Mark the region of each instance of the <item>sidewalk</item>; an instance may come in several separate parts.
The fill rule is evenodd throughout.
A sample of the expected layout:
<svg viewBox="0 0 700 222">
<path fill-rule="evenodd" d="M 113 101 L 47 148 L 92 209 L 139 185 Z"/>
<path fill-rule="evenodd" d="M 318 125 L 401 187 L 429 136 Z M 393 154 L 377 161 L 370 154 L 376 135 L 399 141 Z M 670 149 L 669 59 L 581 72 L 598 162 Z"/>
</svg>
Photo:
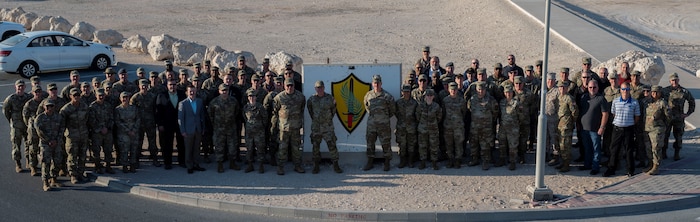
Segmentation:
<svg viewBox="0 0 700 222">
<path fill-rule="evenodd" d="M 222 200 L 219 194 L 235 191 L 245 193 L 266 194 L 274 202 L 275 195 L 284 195 L 288 197 L 316 192 L 330 192 L 344 201 L 366 201 L 353 199 L 353 195 L 364 190 L 335 190 L 330 188 L 345 186 L 349 183 L 358 183 L 364 189 L 390 188 L 404 185 L 395 181 L 399 177 L 409 175 L 392 167 L 392 171 L 384 173 L 376 169 L 369 173 L 360 171 L 358 166 L 343 166 L 346 172 L 340 175 L 333 174 L 326 164 L 319 175 L 289 173 L 282 178 L 274 174 L 274 168 L 267 166 L 265 177 L 281 178 L 274 182 L 251 187 L 220 185 L 228 180 L 239 180 L 257 172 L 246 174 L 237 171 L 224 177 L 214 171 L 213 163 L 206 166 L 208 171 L 188 176 L 179 166 L 169 172 L 146 164 L 137 174 L 116 174 L 112 177 L 98 175 L 96 183 L 142 196 L 181 204 L 229 211 L 287 217 L 296 217 L 320 219 L 376 221 L 486 221 L 566 219 L 586 217 L 598 217 L 628 213 L 640 213 L 655 210 L 671 209 L 700 204 L 700 148 L 696 142 L 685 142 L 681 161 L 663 160 L 660 175 L 652 176 L 639 174 L 615 184 L 591 191 L 579 196 L 559 200 L 549 203 L 531 203 L 532 209 L 508 209 L 489 211 L 470 211 L 466 212 L 434 211 L 423 212 L 417 211 L 404 212 L 386 211 L 379 209 L 375 211 L 331 210 L 271 206 L 239 199 Z M 642 50 L 633 45 L 558 6 L 552 5 L 552 29 L 599 61 L 604 61 L 628 50 Z M 512 0 L 512 4 L 541 21 L 544 16 L 544 0 Z M 450 177 L 466 175 L 444 168 L 439 171 L 412 171 L 412 179 L 429 179 L 448 182 Z M 676 72 L 681 74 L 682 85 L 688 86 L 696 98 L 700 98 L 700 80 L 667 62 L 667 73 Z M 378 198 L 411 199 L 415 193 L 397 193 L 393 192 Z M 290 178 L 308 179 L 307 184 L 294 187 L 282 180 Z M 700 126 L 700 114 L 695 114 L 686 120 L 691 126 Z M 699 133 L 694 130 L 686 133 L 687 140 L 698 141 Z M 356 182 L 356 178 L 371 178 L 371 182 Z M 593 41 L 585 35 L 596 36 Z M 200 181 L 218 181 L 205 184 Z M 586 30 L 583 36 L 578 30 Z M 291 169 L 287 163 L 287 171 Z M 492 173 L 498 169 L 486 172 Z M 190 178 L 183 182 L 183 178 Z"/>
</svg>

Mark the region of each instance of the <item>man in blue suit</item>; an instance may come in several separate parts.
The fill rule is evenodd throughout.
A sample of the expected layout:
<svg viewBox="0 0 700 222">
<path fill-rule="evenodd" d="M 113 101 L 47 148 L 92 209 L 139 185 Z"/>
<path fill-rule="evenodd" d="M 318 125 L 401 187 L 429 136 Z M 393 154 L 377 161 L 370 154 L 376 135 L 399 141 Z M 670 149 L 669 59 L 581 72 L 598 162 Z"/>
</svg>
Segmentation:
<svg viewBox="0 0 700 222">
<path fill-rule="evenodd" d="M 199 166 L 196 157 L 198 157 L 201 138 L 205 128 L 205 108 L 202 100 L 196 97 L 197 88 L 193 86 L 187 86 L 187 98 L 179 102 L 178 107 L 178 122 L 181 134 L 184 138 L 185 148 L 185 160 L 189 175 L 195 170 L 200 171 L 204 171 L 205 169 Z"/>
</svg>

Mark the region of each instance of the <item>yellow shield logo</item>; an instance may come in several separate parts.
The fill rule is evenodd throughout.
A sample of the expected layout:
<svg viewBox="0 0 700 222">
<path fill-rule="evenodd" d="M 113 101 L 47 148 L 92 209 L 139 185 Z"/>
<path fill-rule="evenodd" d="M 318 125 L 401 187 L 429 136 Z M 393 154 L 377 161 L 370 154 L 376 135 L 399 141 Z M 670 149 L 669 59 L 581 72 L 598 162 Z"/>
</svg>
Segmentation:
<svg viewBox="0 0 700 222">
<path fill-rule="evenodd" d="M 366 112 L 363 102 L 364 96 L 366 93 L 370 91 L 371 85 L 358 79 L 352 72 L 344 79 L 337 82 L 332 82 L 332 94 L 336 101 L 336 112 L 340 121 L 346 130 L 351 134 L 363 118 Z"/>
</svg>

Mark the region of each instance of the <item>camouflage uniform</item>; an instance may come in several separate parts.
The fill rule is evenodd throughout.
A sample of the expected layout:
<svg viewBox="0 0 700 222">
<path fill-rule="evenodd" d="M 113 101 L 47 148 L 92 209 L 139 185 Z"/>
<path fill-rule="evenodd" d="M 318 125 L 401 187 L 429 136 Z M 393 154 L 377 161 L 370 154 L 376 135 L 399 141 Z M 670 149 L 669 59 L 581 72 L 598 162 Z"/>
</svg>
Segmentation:
<svg viewBox="0 0 700 222">
<path fill-rule="evenodd" d="M 519 135 L 518 152 L 518 156 L 520 163 L 524 162 L 524 156 L 527 149 L 527 142 L 529 138 L 530 134 L 530 124 L 531 126 L 530 117 L 532 115 L 537 115 L 536 100 L 539 100 L 529 91 L 524 89 L 525 90 L 521 91 L 515 90 L 514 98 L 518 100 L 520 104 L 519 112 L 521 112 L 526 118 L 521 119 L 519 122 Z"/>
<path fill-rule="evenodd" d="M 572 96 L 567 94 L 559 97 L 559 106 L 558 113 L 559 121 L 558 128 L 560 139 L 560 154 L 563 161 L 562 165 L 568 167 L 571 160 L 571 151 L 573 131 L 575 122 L 578 116 L 578 109 L 576 104 Z"/>
<path fill-rule="evenodd" d="M 40 99 L 39 101 L 31 99 L 25 103 L 23 107 L 22 114 L 24 122 L 27 127 L 27 144 L 28 150 L 25 150 L 25 155 L 29 158 L 27 158 L 30 168 L 34 172 L 36 172 L 39 162 L 38 155 L 40 151 L 39 137 L 34 126 L 34 120 L 37 115 L 36 112 L 41 101 Z"/>
<path fill-rule="evenodd" d="M 240 112 L 239 103 L 234 97 L 229 96 L 225 99 L 221 96 L 216 96 L 209 104 L 207 111 L 212 124 L 213 134 L 213 140 L 215 148 L 215 158 L 217 162 L 223 162 L 227 154 L 231 162 L 238 151 L 239 141 L 239 135 L 236 134 L 238 125 L 236 123 L 236 119 Z M 228 153 L 226 153 L 226 148 L 228 148 Z"/>
<path fill-rule="evenodd" d="M 611 145 L 613 128 L 612 119 L 613 118 L 609 118 L 605 127 L 602 144 L 602 151 L 609 156 Z M 612 85 L 604 89 L 604 93 L 606 101 L 607 101 L 609 106 L 612 106 L 612 101 L 616 98 L 621 97 L 619 87 L 614 87 L 616 86 Z M 611 81 L 616 81 L 615 79 L 611 79 Z M 609 74 L 612 75 L 617 75 L 615 74 Z"/>
<path fill-rule="evenodd" d="M 439 134 L 438 136 L 439 123 L 442 118 L 442 108 L 434 101 L 430 105 L 426 103 L 420 103 L 416 110 L 416 119 L 418 123 L 419 157 L 421 161 L 426 161 L 428 157 L 428 148 L 430 151 L 430 155 L 431 161 L 435 162 L 438 160 L 439 142 Z"/>
<path fill-rule="evenodd" d="M 311 127 L 311 133 L 310 137 L 312 144 L 313 158 L 314 162 L 319 162 L 321 159 L 320 145 L 322 140 L 325 140 L 333 162 L 337 162 L 339 159 L 338 151 L 336 145 L 336 141 L 337 139 L 334 130 L 333 122 L 336 112 L 336 102 L 332 95 L 326 93 L 322 96 L 315 94 L 310 97 L 307 101 L 307 109 L 312 120 Z"/>
<path fill-rule="evenodd" d="M 558 132 L 558 124 L 559 120 L 558 115 L 558 109 L 559 103 L 558 99 L 559 95 L 559 91 L 556 86 L 546 92 L 546 97 L 545 114 L 547 117 L 547 152 L 553 154 L 553 163 L 557 161 L 556 155 L 557 157 L 560 152 L 560 140 Z"/>
<path fill-rule="evenodd" d="M 417 139 L 417 128 L 416 111 L 418 104 L 414 99 L 409 96 L 408 98 L 401 98 L 395 101 L 396 118 L 397 118 L 395 131 L 396 141 L 398 144 L 400 149 L 399 153 L 404 162 L 408 162 L 409 166 L 412 167 L 413 158 L 416 151 Z"/>
<path fill-rule="evenodd" d="M 276 155 L 278 151 L 279 143 L 278 145 L 279 131 L 277 130 L 273 131 L 267 130 L 268 145 L 268 150 L 267 152 L 270 156 L 270 161 L 271 165 L 276 166 L 276 159 L 277 161 Z M 269 126 L 273 126 L 272 120 L 274 107 L 274 98 L 280 93 L 277 91 L 270 91 L 265 97 L 263 102 L 263 106 L 268 113 L 268 119 L 266 124 Z"/>
<path fill-rule="evenodd" d="M 10 141 L 12 144 L 12 156 L 13 160 L 15 160 L 17 167 L 22 166 L 18 163 L 21 161 L 21 148 L 23 140 L 26 146 L 25 150 L 28 149 L 27 140 L 27 131 L 28 129 L 23 119 L 22 113 L 24 105 L 28 101 L 32 98 L 32 94 L 25 93 L 21 95 L 14 93 L 4 99 L 3 112 L 8 121 L 10 125 Z M 25 156 L 29 154 L 27 153 Z"/>
<path fill-rule="evenodd" d="M 449 96 L 449 95 L 443 98 L 443 109 L 445 114 L 443 119 L 444 139 L 446 147 L 447 155 L 452 164 L 448 163 L 448 167 L 451 165 L 457 167 L 460 163 L 463 154 L 464 130 L 464 117 L 466 114 L 466 103 L 463 97 L 457 92 L 457 96 L 453 98 Z M 455 83 L 454 87 L 456 87 Z"/>
<path fill-rule="evenodd" d="M 43 112 L 37 116 L 34 122 L 34 126 L 37 132 L 38 138 L 39 136 L 41 162 L 42 172 L 42 180 L 46 181 L 50 179 L 53 180 L 58 177 L 59 171 L 63 165 L 63 153 L 61 144 L 63 144 L 63 134 L 64 128 L 62 116 L 55 112 L 51 116 Z M 49 145 L 50 142 L 55 142 L 54 146 Z"/>
<path fill-rule="evenodd" d="M 138 136 L 138 145 L 137 145 L 140 155 L 140 151 L 143 146 L 144 134 L 146 135 L 148 143 L 148 147 L 147 148 L 150 154 L 150 159 L 154 161 L 154 166 L 160 166 L 157 162 L 158 148 L 156 144 L 156 132 L 155 111 L 155 107 L 156 99 L 157 95 L 147 91 L 145 92 L 139 92 L 133 95 L 130 100 L 130 104 L 135 107 L 140 115 L 140 119 L 141 121 L 139 125 Z"/>
<path fill-rule="evenodd" d="M 519 156 L 519 143 L 522 142 L 522 137 L 521 128 L 516 126 L 520 126 L 524 119 L 529 117 L 522 112 L 522 105 L 520 101 L 514 97 L 509 101 L 506 99 L 502 99 L 499 104 L 500 112 L 500 124 L 498 136 L 499 146 L 499 152 L 500 156 L 498 165 L 502 165 L 508 157 L 508 163 L 510 163 L 513 167 Z"/>
<path fill-rule="evenodd" d="M 266 155 L 265 150 L 266 143 L 265 132 L 266 126 L 265 121 L 267 118 L 267 113 L 262 104 L 260 103 L 253 104 L 247 103 L 242 109 L 245 125 L 245 138 L 246 146 L 248 151 L 247 160 L 250 167 L 252 164 L 254 155 L 251 154 L 255 151 L 258 159 L 261 168 Z M 297 128 L 295 132 L 299 132 Z"/>
<path fill-rule="evenodd" d="M 88 117 L 88 104 L 80 103 L 74 105 L 70 102 L 62 107 L 59 113 L 63 118 L 65 129 L 66 129 L 64 135 L 66 138 L 65 145 L 68 156 L 67 160 L 68 168 L 71 177 L 75 177 L 79 180 L 82 180 L 85 169 L 85 156 L 89 145 L 88 142 L 88 129 L 87 124 L 90 120 Z"/>
<path fill-rule="evenodd" d="M 390 160 L 392 157 L 391 144 L 391 136 L 390 119 L 395 113 L 394 97 L 384 90 L 378 93 L 371 90 L 365 94 L 363 101 L 368 115 L 366 135 L 367 149 L 366 153 L 369 158 L 374 158 L 375 154 L 375 144 L 378 136 L 383 150 L 385 160 Z"/>
<path fill-rule="evenodd" d="M 479 98 L 477 93 L 472 96 L 467 104 L 468 108 L 471 112 L 471 132 L 470 139 L 472 160 L 468 165 L 473 166 L 478 164 L 480 155 L 485 167 L 491 160 L 491 148 L 494 144 L 494 129 L 493 120 L 496 116 L 498 111 L 497 102 L 493 97 L 487 94 L 483 98 Z"/>
<path fill-rule="evenodd" d="M 304 96 L 301 92 L 295 90 L 292 94 L 284 92 L 279 93 L 274 99 L 272 124 L 274 125 L 272 132 L 279 130 L 279 136 L 278 163 L 278 167 L 283 167 L 283 165 L 287 160 L 287 152 L 291 150 L 293 161 L 296 167 L 301 167 L 302 148 L 300 145 L 301 139 L 300 130 L 303 124 L 303 116 L 305 104 L 306 102 Z"/>
<path fill-rule="evenodd" d="M 131 94 L 138 92 L 138 86 L 136 85 L 132 82 L 128 81 L 124 82 L 120 81 L 116 81 L 118 82 L 113 83 L 113 87 L 112 89 L 114 93 L 115 94 L 119 94 L 122 92 L 127 92 Z"/>
<path fill-rule="evenodd" d="M 665 141 L 666 130 L 667 126 L 670 121 L 669 106 L 663 98 L 658 99 L 658 100 L 645 103 L 644 113 L 645 113 L 644 125 L 646 152 L 648 157 L 651 158 L 653 165 L 657 166 L 661 164 L 661 159 L 660 151 L 663 146 L 663 142 Z"/>
<path fill-rule="evenodd" d="M 674 88 L 672 86 L 668 86 L 663 89 L 663 97 L 667 99 L 670 110 L 669 112 L 671 119 L 667 128 L 664 140 L 664 146 L 662 150 L 663 154 L 665 154 L 668 147 L 668 141 L 670 136 L 672 130 L 675 140 L 673 147 L 675 151 L 674 159 L 679 159 L 679 152 L 682 147 L 682 141 L 685 125 L 683 115 L 684 114 L 688 116 L 694 112 L 695 108 L 695 100 L 692 94 L 685 88 L 681 86 Z M 688 111 L 684 113 L 684 107 L 686 100 L 688 103 Z"/>
<path fill-rule="evenodd" d="M 141 121 L 138 109 L 136 107 L 129 105 L 118 105 L 114 111 L 114 120 L 116 127 L 116 133 L 118 136 L 118 142 L 117 140 L 122 165 L 125 169 L 130 164 L 133 173 L 135 170 L 135 166 L 138 160 L 138 154 L 140 150 L 138 146 L 138 134 Z"/>
<path fill-rule="evenodd" d="M 92 151 L 95 156 L 95 162 L 101 165 L 99 157 L 101 150 L 104 157 L 104 161 L 107 165 L 109 173 L 111 170 L 111 163 L 113 160 L 113 129 L 114 123 L 113 119 L 114 117 L 113 113 L 114 109 L 111 104 L 104 101 L 102 103 L 95 101 L 89 105 L 89 119 L 91 120 L 88 124 L 89 129 L 91 132 L 91 147 Z M 104 133 L 100 132 L 103 128 L 107 131 Z"/>
</svg>

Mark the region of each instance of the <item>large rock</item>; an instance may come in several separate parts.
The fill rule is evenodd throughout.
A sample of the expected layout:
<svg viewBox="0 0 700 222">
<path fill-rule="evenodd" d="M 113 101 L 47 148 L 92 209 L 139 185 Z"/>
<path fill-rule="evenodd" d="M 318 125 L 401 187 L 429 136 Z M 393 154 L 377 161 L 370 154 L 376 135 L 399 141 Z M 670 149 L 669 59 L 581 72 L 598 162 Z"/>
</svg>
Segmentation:
<svg viewBox="0 0 700 222">
<path fill-rule="evenodd" d="M 294 54 L 288 53 L 284 51 L 282 51 L 275 53 L 269 53 L 264 56 L 270 59 L 270 70 L 271 70 L 279 74 L 283 74 L 286 67 L 286 63 L 290 60 L 293 64 L 293 70 L 301 73 L 301 70 L 303 62 L 302 58 Z"/>
<path fill-rule="evenodd" d="M 665 66 L 661 57 L 655 56 L 649 56 L 640 51 L 631 50 L 600 64 L 593 70 L 597 70 L 601 67 L 606 67 L 611 74 L 615 70 L 619 70 L 619 68 L 623 62 L 628 62 L 630 72 L 639 71 L 642 73 L 640 82 L 646 84 L 657 85 L 660 81 L 661 77 L 665 74 Z"/>
<path fill-rule="evenodd" d="M 238 63 L 237 59 L 239 55 L 243 55 L 246 59 L 246 65 L 254 69 L 256 69 L 258 65 L 257 61 L 254 56 L 251 52 L 243 51 L 225 51 L 216 55 L 211 61 L 213 66 L 217 66 L 222 69 L 229 67 L 237 67 Z"/>
<path fill-rule="evenodd" d="M 4 20 L 4 18 L 7 12 L 8 12 L 12 9 L 6 8 L 0 8 L 0 19 Z"/>
<path fill-rule="evenodd" d="M 21 7 L 17 7 L 8 11 L 6 11 L 2 19 L 5 21 L 13 22 L 17 22 L 19 18 L 22 14 L 26 13 Z"/>
<path fill-rule="evenodd" d="M 32 23 L 31 31 L 36 31 L 49 30 L 51 26 L 50 22 L 49 22 L 51 18 L 50 16 L 40 16 L 39 18 L 35 19 Z"/>
<path fill-rule="evenodd" d="M 94 33 L 96 30 L 96 28 L 87 22 L 81 21 L 73 25 L 70 31 L 70 34 L 82 39 L 87 40 L 92 40 L 94 37 Z"/>
<path fill-rule="evenodd" d="M 123 35 L 115 30 L 109 29 L 105 29 L 101 30 L 98 30 L 94 32 L 94 41 L 97 42 L 108 45 L 113 46 L 119 45 L 122 41 L 124 37 L 123 36 Z"/>
<path fill-rule="evenodd" d="M 170 60 L 174 59 L 172 51 L 172 44 L 180 40 L 166 34 L 162 34 L 158 36 L 152 36 L 147 48 L 148 48 L 148 52 L 154 60 L 158 61 L 162 60 L 166 60 L 166 59 Z"/>
<path fill-rule="evenodd" d="M 33 21 L 37 19 L 38 17 L 39 16 L 35 13 L 31 12 L 27 12 L 19 16 L 19 17 L 16 22 L 23 25 L 24 26 L 26 30 L 31 30 Z"/>
<path fill-rule="evenodd" d="M 211 46 L 206 49 L 203 60 L 213 60 L 214 57 L 220 53 L 225 52 L 226 50 L 217 45 L 215 46 Z"/>
<path fill-rule="evenodd" d="M 138 34 L 133 36 L 132 36 L 125 40 L 122 44 L 122 48 L 126 50 L 127 52 L 138 53 L 147 53 L 148 51 L 148 47 L 149 41 L 144 37 Z"/>
<path fill-rule="evenodd" d="M 192 64 L 196 63 L 201 62 L 204 60 L 204 54 L 200 53 L 195 53 L 187 60 L 187 64 Z"/>
<path fill-rule="evenodd" d="M 72 26 L 68 20 L 60 16 L 54 16 L 56 17 L 51 17 L 49 20 L 50 26 L 49 30 L 55 31 L 59 31 L 69 33 L 72 28 Z"/>
<path fill-rule="evenodd" d="M 206 46 L 198 44 L 194 42 L 184 41 L 179 41 L 172 44 L 172 50 L 174 59 L 173 62 L 177 65 L 192 65 L 189 61 L 193 54 L 197 53 L 202 54 L 206 52 L 207 48 Z"/>
</svg>

